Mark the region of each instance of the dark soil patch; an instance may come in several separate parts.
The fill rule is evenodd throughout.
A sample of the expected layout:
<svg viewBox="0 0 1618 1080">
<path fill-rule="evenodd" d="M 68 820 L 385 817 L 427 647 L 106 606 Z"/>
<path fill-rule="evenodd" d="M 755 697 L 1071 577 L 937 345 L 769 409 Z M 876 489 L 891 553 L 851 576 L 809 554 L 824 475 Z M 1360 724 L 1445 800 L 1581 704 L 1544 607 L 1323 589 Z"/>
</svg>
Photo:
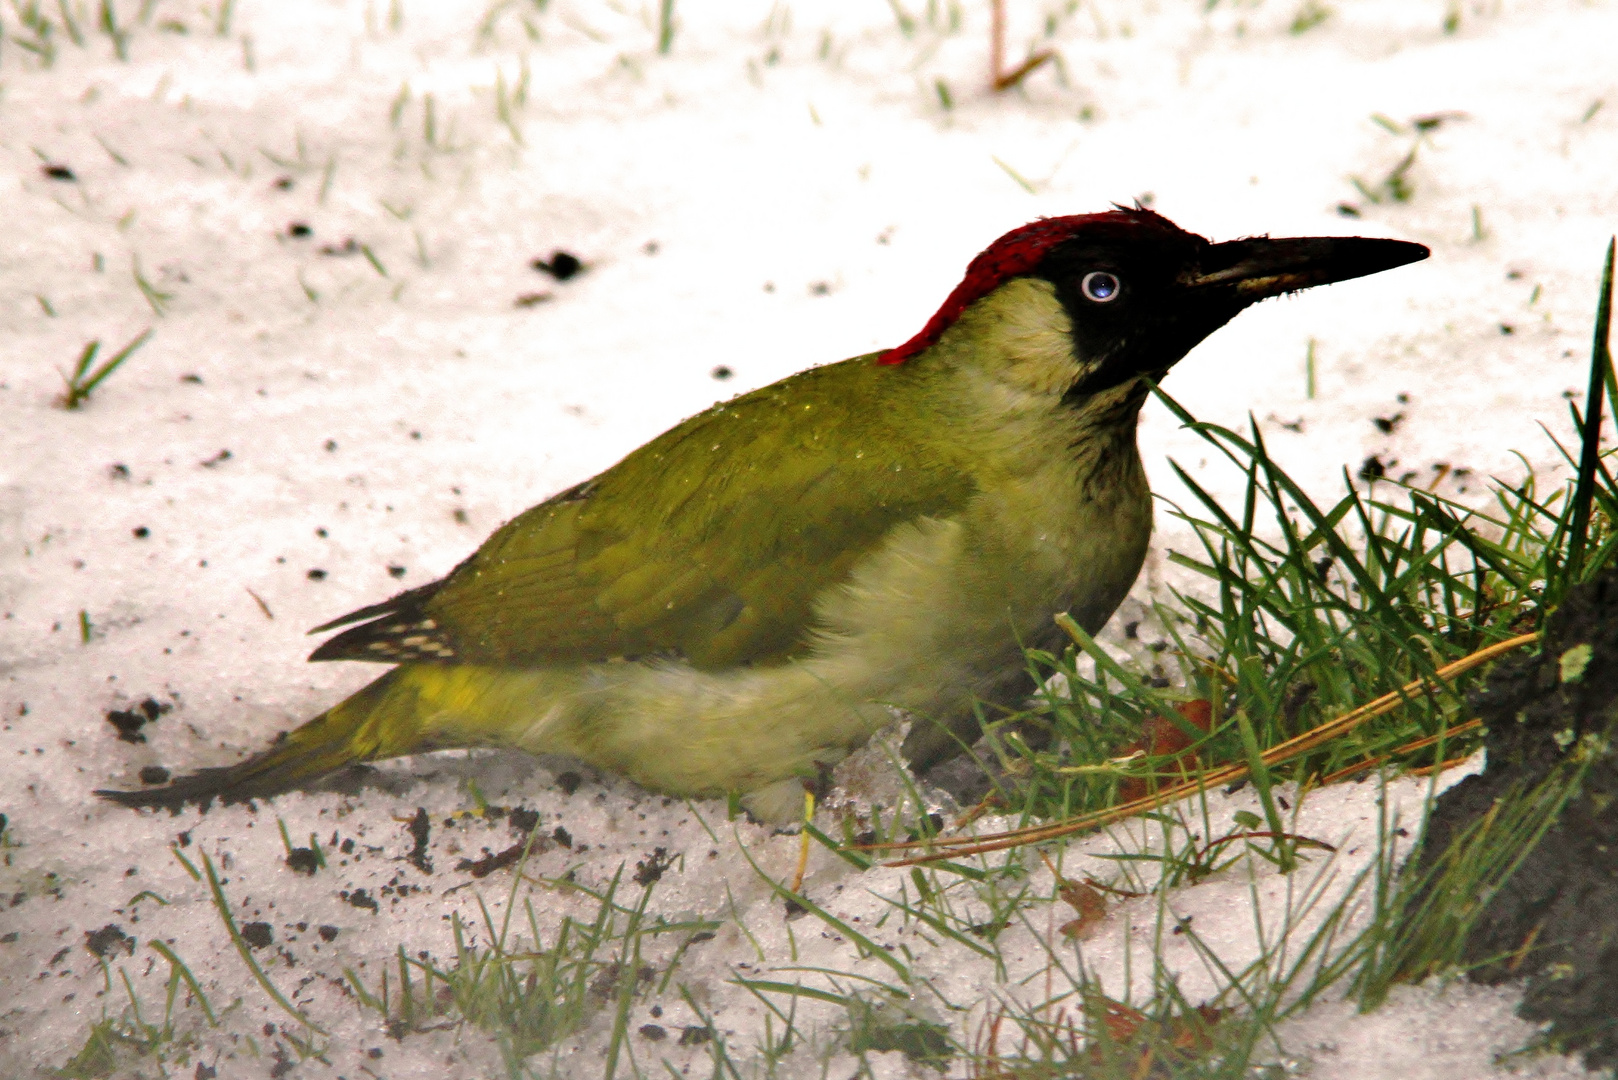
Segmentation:
<svg viewBox="0 0 1618 1080">
<path fill-rule="evenodd" d="M 110 710 L 105 713 L 106 720 L 115 730 L 120 740 L 132 743 L 143 743 L 147 740 L 141 730 L 146 724 L 154 722 L 161 716 L 172 710 L 172 704 L 158 702 L 155 698 L 148 697 L 127 710 Z"/>
<path fill-rule="evenodd" d="M 120 926 L 110 923 L 98 930 L 85 932 L 85 948 L 98 958 L 105 958 L 122 950 L 127 956 L 133 956 L 136 946 L 136 939 L 124 933 Z"/>
<path fill-rule="evenodd" d="M 303 847 L 293 847 L 289 852 L 285 861 L 287 866 L 296 872 L 312 876 L 322 866 L 322 860 L 320 856 L 313 848 Z"/>
<path fill-rule="evenodd" d="M 424 807 L 418 807 L 416 814 L 410 820 L 407 827 L 413 841 L 412 851 L 407 857 L 408 861 L 424 874 L 432 874 L 432 866 L 428 853 L 431 825 L 428 813 Z"/>
<path fill-rule="evenodd" d="M 256 949 L 267 947 L 273 943 L 274 939 L 273 929 L 269 923 L 260 921 L 243 924 L 240 933 L 242 938 L 251 948 Z"/>
<path fill-rule="evenodd" d="M 577 275 L 586 268 L 584 264 L 577 256 L 563 250 L 555 250 L 548 262 L 541 258 L 534 258 L 530 264 L 533 269 L 550 275 L 558 281 L 565 281 Z"/>
<path fill-rule="evenodd" d="M 1422 863 L 1428 869 L 1450 841 L 1506 794 L 1533 786 L 1576 753 L 1589 761 L 1582 783 L 1536 847 L 1487 904 L 1466 943 L 1464 957 L 1474 979 L 1494 985 L 1516 977 L 1527 980 L 1520 1016 L 1535 1022 L 1549 1022 L 1548 1040 L 1563 1051 L 1582 1050 L 1590 1068 L 1618 1066 L 1618 755 L 1612 744 L 1618 729 L 1618 571 L 1610 571 L 1574 590 L 1548 620 L 1540 654 L 1500 662 L 1472 703 L 1486 726 L 1487 768 L 1441 795 L 1432 817 Z"/>
<path fill-rule="evenodd" d="M 339 894 L 342 899 L 354 907 L 370 910 L 374 914 L 379 911 L 379 902 L 363 888 L 351 892 L 344 890 Z"/>
</svg>

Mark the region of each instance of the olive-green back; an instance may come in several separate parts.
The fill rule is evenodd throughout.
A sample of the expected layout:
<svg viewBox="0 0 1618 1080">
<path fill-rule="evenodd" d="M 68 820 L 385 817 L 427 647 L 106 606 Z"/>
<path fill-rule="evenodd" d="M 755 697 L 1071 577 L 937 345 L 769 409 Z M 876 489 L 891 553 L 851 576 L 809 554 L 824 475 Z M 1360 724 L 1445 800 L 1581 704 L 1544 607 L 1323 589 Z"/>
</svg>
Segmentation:
<svg viewBox="0 0 1618 1080">
<path fill-rule="evenodd" d="M 847 579 L 853 564 L 899 524 L 922 516 L 947 517 L 962 510 L 976 489 L 968 468 L 926 412 L 929 397 L 912 365 L 885 367 L 861 357 L 808 371 L 719 405 L 679 424 L 600 475 L 514 518 L 444 580 L 331 624 L 377 617 L 322 645 L 313 659 L 422 660 L 528 665 L 663 655 L 682 657 L 701 669 L 779 662 L 805 647 L 817 596 Z"/>
</svg>

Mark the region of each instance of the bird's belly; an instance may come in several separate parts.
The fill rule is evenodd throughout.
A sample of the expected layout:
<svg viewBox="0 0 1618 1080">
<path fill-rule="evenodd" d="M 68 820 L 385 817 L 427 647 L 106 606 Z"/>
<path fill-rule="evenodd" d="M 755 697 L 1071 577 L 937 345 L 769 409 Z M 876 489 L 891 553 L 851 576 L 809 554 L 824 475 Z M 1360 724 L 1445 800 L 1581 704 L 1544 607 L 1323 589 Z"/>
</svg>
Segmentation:
<svg viewBox="0 0 1618 1080">
<path fill-rule="evenodd" d="M 574 668 L 571 685 L 542 692 L 523 745 L 538 752 L 566 752 L 665 792 L 694 796 L 753 790 L 833 763 L 889 721 L 888 704 L 949 723 L 970 716 L 971 700 L 1014 700 L 1033 688 L 1023 673 L 1022 647 L 1051 645 L 1055 614 L 1068 610 L 1085 629 L 1097 630 L 1126 595 L 1143 560 L 1150 529 L 1150 504 L 1143 482 L 1115 489 L 1112 498 L 1063 504 L 1040 499 L 947 520 L 921 519 L 896 528 L 880 549 L 857 564 L 848 581 L 821 599 L 808 651 L 781 666 L 704 671 L 673 661 L 645 661 Z"/>
</svg>

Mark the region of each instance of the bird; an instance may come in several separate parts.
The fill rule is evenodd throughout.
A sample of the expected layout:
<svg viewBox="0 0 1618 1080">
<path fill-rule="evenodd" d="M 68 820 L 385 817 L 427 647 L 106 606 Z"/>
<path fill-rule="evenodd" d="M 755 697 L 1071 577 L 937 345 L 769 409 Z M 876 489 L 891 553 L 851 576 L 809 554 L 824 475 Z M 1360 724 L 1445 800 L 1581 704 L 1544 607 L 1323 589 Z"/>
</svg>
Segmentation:
<svg viewBox="0 0 1618 1080">
<path fill-rule="evenodd" d="M 274 796 L 352 764 L 451 748 L 496 747 L 570 756 L 671 797 L 738 797 L 759 820 L 785 822 L 804 813 L 804 793 L 901 710 L 914 718 L 901 752 L 918 773 L 956 754 L 980 734 L 979 706 L 1013 707 L 1034 692 L 1023 649 L 1056 647 L 1058 612 L 1096 634 L 1130 591 L 1147 553 L 1154 515 L 1135 430 L 1150 388 L 1202 340 L 1256 301 L 1415 263 L 1431 253 L 1419 243 L 1364 237 L 1247 238 L 1215 243 L 1138 204 L 1095 213 L 1039 218 L 992 241 L 917 334 L 896 347 L 813 368 L 707 408 L 636 449 L 612 467 L 514 517 L 445 577 L 328 622 L 310 633 L 336 631 L 308 659 L 390 664 L 379 678 L 242 762 L 183 775 L 163 787 L 96 793 L 126 807 L 178 807 Z"/>
</svg>

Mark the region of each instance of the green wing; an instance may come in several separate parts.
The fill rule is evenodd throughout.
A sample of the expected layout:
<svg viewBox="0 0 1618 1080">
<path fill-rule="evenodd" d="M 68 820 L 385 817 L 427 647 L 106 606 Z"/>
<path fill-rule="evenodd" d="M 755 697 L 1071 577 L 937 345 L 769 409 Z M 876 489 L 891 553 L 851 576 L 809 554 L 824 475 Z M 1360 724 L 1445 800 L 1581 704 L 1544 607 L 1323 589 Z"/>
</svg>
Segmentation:
<svg viewBox="0 0 1618 1080">
<path fill-rule="evenodd" d="M 594 479 L 527 511 L 505 525 L 449 576 L 319 628 L 370 620 L 326 642 L 310 659 L 546 664 L 656 655 L 680 656 L 702 669 L 782 661 L 805 645 L 816 596 L 847 578 L 855 562 L 900 523 L 923 516 L 946 517 L 961 511 L 976 490 L 967 462 L 954 455 L 950 439 L 916 437 L 926 427 L 925 392 L 906 388 L 918 375 L 904 366 L 880 367 L 863 357 L 809 371 L 714 407 L 666 432 Z"/>
</svg>

